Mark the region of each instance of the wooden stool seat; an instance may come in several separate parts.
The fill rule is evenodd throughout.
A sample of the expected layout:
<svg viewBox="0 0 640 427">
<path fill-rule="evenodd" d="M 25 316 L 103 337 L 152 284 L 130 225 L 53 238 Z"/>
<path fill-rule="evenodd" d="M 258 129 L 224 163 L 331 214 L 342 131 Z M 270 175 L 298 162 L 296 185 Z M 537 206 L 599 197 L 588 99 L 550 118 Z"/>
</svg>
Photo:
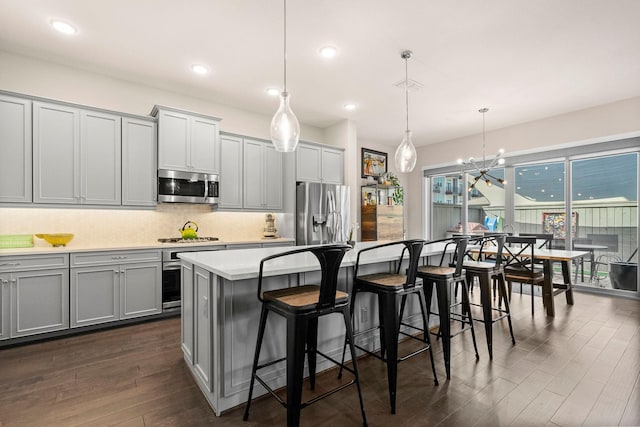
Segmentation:
<svg viewBox="0 0 640 427">
<path fill-rule="evenodd" d="M 297 287 L 287 288 L 263 292 L 262 295 L 264 300 L 274 304 L 280 305 L 284 308 L 288 308 L 294 311 L 305 311 L 315 309 L 320 299 L 320 285 L 303 285 Z M 335 296 L 335 300 L 336 306 L 348 303 L 348 294 L 341 291 L 336 291 Z"/>
<path fill-rule="evenodd" d="M 388 273 L 376 273 L 374 274 L 359 276 L 358 279 L 359 280 L 366 282 L 371 285 L 375 286 L 390 287 L 403 288 L 407 278 L 407 275 Z"/>
</svg>

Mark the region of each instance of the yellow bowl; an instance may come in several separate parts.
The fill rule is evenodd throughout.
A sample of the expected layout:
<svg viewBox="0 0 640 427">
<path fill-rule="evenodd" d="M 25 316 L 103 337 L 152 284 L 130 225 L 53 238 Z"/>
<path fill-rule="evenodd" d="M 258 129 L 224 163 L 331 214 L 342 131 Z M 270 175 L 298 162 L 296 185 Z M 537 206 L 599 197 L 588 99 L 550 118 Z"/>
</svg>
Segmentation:
<svg viewBox="0 0 640 427">
<path fill-rule="evenodd" d="M 44 240 L 49 243 L 55 247 L 64 246 L 72 240 L 75 234 L 67 233 L 54 233 L 52 234 L 36 234 L 35 236 Z"/>
</svg>

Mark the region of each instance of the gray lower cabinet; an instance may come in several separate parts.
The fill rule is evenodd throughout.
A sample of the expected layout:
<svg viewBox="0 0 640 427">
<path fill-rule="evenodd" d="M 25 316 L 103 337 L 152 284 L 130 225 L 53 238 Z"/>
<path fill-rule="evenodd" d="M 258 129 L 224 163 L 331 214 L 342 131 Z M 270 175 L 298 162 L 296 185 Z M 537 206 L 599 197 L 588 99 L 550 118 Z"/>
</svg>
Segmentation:
<svg viewBox="0 0 640 427">
<path fill-rule="evenodd" d="M 76 268 L 71 268 L 71 328 L 114 321 L 120 318 L 120 299 L 119 294 L 120 288 L 119 265 L 109 265 L 107 266 L 95 266 Z"/>
<path fill-rule="evenodd" d="M 0 95 L 0 202 L 17 202 L 28 203 L 32 201 L 32 164 L 31 101 L 24 99 Z"/>
<path fill-rule="evenodd" d="M 196 374 L 204 384 L 207 390 L 212 391 L 212 350 L 211 346 L 212 342 L 212 338 L 211 334 L 212 330 L 213 306 L 210 291 L 210 276 L 209 272 L 197 266 L 193 266 L 193 286 L 194 292 L 193 309 L 195 313 L 194 318 L 194 336 L 193 363 Z"/>
<path fill-rule="evenodd" d="M 183 263 L 181 269 L 181 309 L 182 313 L 181 318 L 181 345 L 183 352 L 185 358 L 189 364 L 193 364 L 194 332 L 194 299 L 193 276 L 193 268 L 192 264 Z"/>
<path fill-rule="evenodd" d="M 141 250 L 139 251 L 124 251 L 92 252 L 72 254 L 71 265 L 71 328 L 162 313 L 162 282 L 161 255 L 159 250 Z"/>
<path fill-rule="evenodd" d="M 9 338 L 10 314 L 9 285 L 10 278 L 8 274 L 0 274 L 0 340 L 7 339 Z"/>
<path fill-rule="evenodd" d="M 68 254 L 54 255 L 25 256 L 5 257 L 0 260 L 0 274 L 1 294 L 0 307 L 1 313 L 0 318 L 2 322 L 0 339 L 15 338 L 68 329 L 69 325 L 69 259 Z"/>
</svg>

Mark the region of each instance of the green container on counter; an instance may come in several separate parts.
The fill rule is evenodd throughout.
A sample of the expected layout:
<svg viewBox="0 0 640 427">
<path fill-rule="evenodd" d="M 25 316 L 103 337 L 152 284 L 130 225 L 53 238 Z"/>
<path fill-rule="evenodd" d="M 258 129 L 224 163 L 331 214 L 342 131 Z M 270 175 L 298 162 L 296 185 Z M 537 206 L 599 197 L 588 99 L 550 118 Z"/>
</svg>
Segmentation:
<svg viewBox="0 0 640 427">
<path fill-rule="evenodd" d="M 34 246 L 32 234 L 19 234 L 17 235 L 0 235 L 0 249 L 5 248 L 26 248 Z"/>
</svg>

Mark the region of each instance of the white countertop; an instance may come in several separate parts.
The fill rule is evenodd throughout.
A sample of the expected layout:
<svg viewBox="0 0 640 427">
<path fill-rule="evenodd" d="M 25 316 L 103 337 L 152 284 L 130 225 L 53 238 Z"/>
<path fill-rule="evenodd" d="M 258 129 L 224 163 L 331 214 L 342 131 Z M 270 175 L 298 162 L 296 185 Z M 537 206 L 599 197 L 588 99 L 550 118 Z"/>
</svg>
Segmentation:
<svg viewBox="0 0 640 427">
<path fill-rule="evenodd" d="M 158 249 L 165 249 L 178 247 L 183 248 L 213 246 L 222 246 L 248 244 L 264 244 L 285 242 L 289 242 L 295 245 L 295 240 L 290 238 L 278 238 L 261 239 L 238 241 L 217 241 L 205 242 L 183 243 L 162 243 L 155 241 L 144 243 L 97 243 L 93 245 L 74 245 L 73 241 L 66 246 L 61 247 L 45 246 L 36 246 L 28 248 L 0 248 L 0 257 L 5 256 L 28 255 L 60 253 L 70 253 L 100 251 L 129 250 Z"/>
<path fill-rule="evenodd" d="M 189 252 L 180 254 L 177 256 L 187 262 L 203 268 L 228 280 L 244 280 L 258 277 L 260 261 L 265 257 L 274 254 L 288 251 L 295 248 L 289 247 L 276 247 L 272 248 L 247 249 L 230 252 L 229 251 Z M 272 276 L 319 270 L 320 266 L 315 256 L 309 252 L 268 261 L 265 265 L 263 276 Z M 361 256 L 360 265 L 370 264 L 397 260 L 402 250 L 400 246 L 391 246 L 368 252 Z M 365 248 L 377 245 L 384 242 L 357 242 L 354 249 L 347 252 L 342 262 L 342 267 L 349 267 L 355 265 L 358 252 Z M 426 245 L 421 254 L 422 257 L 442 254 L 443 244 Z M 307 246 L 295 246 L 296 250 Z"/>
</svg>

